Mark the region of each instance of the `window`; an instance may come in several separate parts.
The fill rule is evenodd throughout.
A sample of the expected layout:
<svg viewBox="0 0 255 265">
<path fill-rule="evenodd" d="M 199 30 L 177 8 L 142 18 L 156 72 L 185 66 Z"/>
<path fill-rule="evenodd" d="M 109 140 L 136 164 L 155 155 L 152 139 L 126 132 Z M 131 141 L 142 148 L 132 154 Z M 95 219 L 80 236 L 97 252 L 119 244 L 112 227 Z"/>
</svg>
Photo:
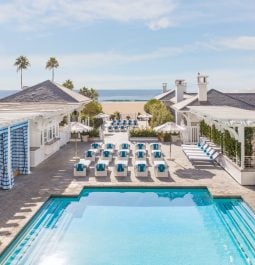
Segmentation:
<svg viewBox="0 0 255 265">
<path fill-rule="evenodd" d="M 48 131 L 48 139 L 49 141 L 52 140 L 53 133 L 52 132 L 52 127 L 50 127 Z"/>
<path fill-rule="evenodd" d="M 53 126 L 53 140 L 56 136 L 56 128 L 57 127 Z"/>
</svg>

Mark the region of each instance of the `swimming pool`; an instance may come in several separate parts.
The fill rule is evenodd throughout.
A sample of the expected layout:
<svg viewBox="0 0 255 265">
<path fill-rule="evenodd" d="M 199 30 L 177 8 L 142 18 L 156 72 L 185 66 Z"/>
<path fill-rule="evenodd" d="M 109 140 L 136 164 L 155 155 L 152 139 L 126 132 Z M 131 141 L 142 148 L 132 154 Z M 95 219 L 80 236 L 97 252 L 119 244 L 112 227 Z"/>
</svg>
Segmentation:
<svg viewBox="0 0 255 265">
<path fill-rule="evenodd" d="M 141 189 L 85 188 L 78 198 L 57 197 L 48 200 L 24 230 L 10 246 L 0 259 L 0 264 L 52 264 L 62 265 L 67 264 L 78 265 L 82 264 L 97 265 L 159 264 L 190 265 L 232 265 L 255 264 L 255 215 L 241 199 L 212 199 L 207 189 Z"/>
</svg>

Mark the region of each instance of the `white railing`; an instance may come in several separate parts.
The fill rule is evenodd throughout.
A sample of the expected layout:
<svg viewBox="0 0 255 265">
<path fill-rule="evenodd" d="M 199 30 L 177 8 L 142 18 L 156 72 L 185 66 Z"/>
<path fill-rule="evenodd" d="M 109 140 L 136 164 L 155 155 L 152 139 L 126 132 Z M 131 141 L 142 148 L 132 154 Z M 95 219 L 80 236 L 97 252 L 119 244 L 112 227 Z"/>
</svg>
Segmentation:
<svg viewBox="0 0 255 265">
<path fill-rule="evenodd" d="M 194 144 L 198 142 L 199 140 L 200 133 L 199 126 L 188 126 L 186 130 L 187 131 L 182 132 L 182 139 L 184 144 Z"/>
<path fill-rule="evenodd" d="M 244 159 L 244 167 L 247 168 L 255 168 L 255 156 L 245 156 Z"/>
</svg>

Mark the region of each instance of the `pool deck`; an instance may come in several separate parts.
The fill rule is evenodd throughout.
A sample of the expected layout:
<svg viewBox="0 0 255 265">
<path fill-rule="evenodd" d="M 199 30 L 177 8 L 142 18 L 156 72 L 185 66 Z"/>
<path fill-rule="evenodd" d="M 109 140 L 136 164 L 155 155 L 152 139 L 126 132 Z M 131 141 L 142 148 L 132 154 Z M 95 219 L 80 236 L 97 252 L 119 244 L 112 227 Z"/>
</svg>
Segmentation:
<svg viewBox="0 0 255 265">
<path fill-rule="evenodd" d="M 52 195 L 70 195 L 75 196 L 79 194 L 84 187 L 187 187 L 207 187 L 210 192 L 213 196 L 233 197 L 238 196 L 242 197 L 251 207 L 255 212 L 255 186 L 249 186 L 245 187 L 240 185 L 220 167 L 207 163 L 200 164 L 195 166 L 191 164 L 182 151 L 180 146 L 172 145 L 172 153 L 175 160 L 173 161 L 166 160 L 169 165 L 170 175 L 166 178 L 159 179 L 154 176 L 153 169 L 151 165 L 149 177 L 145 178 L 135 178 L 133 170 L 134 158 L 130 161 L 129 173 L 128 177 L 115 177 L 113 171 L 113 162 L 110 166 L 110 173 L 106 178 L 102 177 L 95 178 L 93 167 L 90 171 L 88 177 L 73 177 L 73 170 L 75 147 L 74 143 L 69 143 L 39 166 L 32 170 L 31 174 L 24 176 L 19 176 L 15 178 L 15 187 L 9 191 L 0 190 L 0 252 L 4 249 L 37 211 L 48 198 Z M 118 143 L 127 141 L 127 133 L 117 133 L 114 135 L 109 135 L 105 137 L 105 142 L 111 142 Z M 90 143 L 78 143 L 78 151 L 81 156 L 88 147 Z M 163 152 L 169 157 L 169 145 L 162 145 Z M 150 159 L 147 160 L 151 164 Z"/>
</svg>

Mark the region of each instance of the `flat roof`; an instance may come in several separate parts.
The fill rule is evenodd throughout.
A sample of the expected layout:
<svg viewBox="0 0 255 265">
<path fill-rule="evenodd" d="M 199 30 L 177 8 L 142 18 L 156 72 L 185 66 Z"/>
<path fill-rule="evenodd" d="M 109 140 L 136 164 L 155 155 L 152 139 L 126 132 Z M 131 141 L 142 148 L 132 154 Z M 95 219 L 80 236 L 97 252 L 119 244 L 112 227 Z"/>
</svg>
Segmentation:
<svg viewBox="0 0 255 265">
<path fill-rule="evenodd" d="M 0 103 L 0 127 L 4 127 L 13 124 L 23 121 L 28 120 L 32 120 L 40 118 L 48 118 L 57 115 L 64 115 L 71 112 L 76 108 L 77 108 L 77 104 L 71 105 L 73 104 L 38 104 L 32 103 L 34 104 L 14 103 Z"/>
<path fill-rule="evenodd" d="M 255 126 L 255 111 L 226 106 L 188 106 L 188 109 L 189 107 L 191 113 L 192 113 L 210 120 L 219 121 L 226 123 L 231 126 L 241 126 L 239 125 L 248 126 Z"/>
</svg>

